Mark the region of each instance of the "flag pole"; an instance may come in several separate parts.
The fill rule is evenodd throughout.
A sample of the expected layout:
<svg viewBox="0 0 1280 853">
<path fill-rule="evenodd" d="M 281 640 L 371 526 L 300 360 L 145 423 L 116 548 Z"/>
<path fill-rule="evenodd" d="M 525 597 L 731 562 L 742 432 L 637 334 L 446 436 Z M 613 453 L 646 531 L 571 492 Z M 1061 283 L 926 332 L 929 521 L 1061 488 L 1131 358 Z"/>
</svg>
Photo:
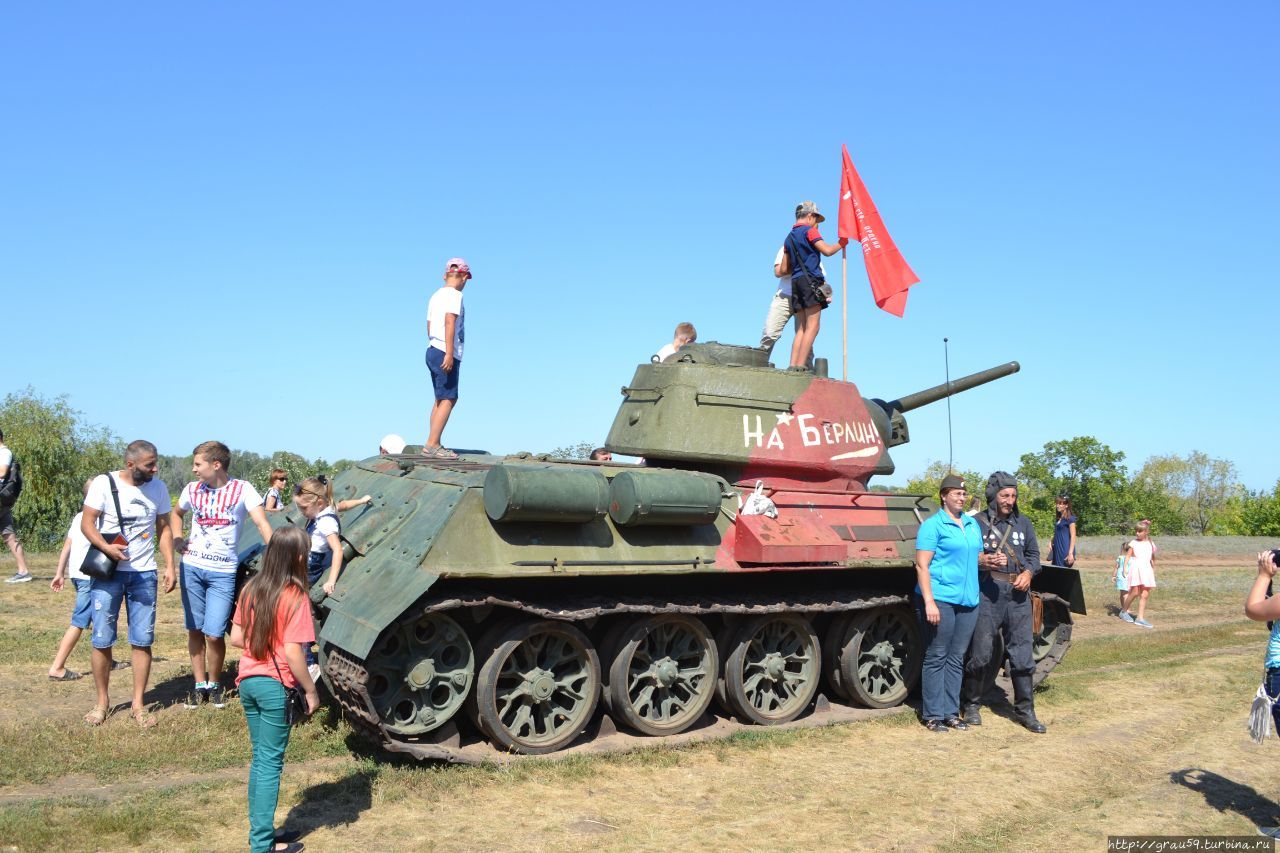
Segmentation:
<svg viewBox="0 0 1280 853">
<path fill-rule="evenodd" d="M 842 248 L 842 370 L 842 380 L 848 382 L 847 367 L 848 298 L 847 281 L 847 246 Z"/>
</svg>

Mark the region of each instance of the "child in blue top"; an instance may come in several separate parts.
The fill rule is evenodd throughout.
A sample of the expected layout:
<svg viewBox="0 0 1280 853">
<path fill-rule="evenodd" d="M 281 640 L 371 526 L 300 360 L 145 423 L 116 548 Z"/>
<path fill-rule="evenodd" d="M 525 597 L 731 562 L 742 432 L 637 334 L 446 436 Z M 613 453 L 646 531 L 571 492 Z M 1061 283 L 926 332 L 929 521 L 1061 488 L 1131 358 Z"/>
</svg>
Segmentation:
<svg viewBox="0 0 1280 853">
<path fill-rule="evenodd" d="M 1257 575 L 1246 600 L 1245 611 L 1247 617 L 1256 621 L 1268 621 L 1273 622 L 1265 658 L 1264 688 L 1270 697 L 1280 696 L 1280 596 L 1268 596 L 1268 589 L 1277 571 L 1276 552 L 1269 550 L 1257 554 Z M 1274 704 L 1271 710 L 1278 731 L 1280 731 L 1280 713 Z"/>
</svg>

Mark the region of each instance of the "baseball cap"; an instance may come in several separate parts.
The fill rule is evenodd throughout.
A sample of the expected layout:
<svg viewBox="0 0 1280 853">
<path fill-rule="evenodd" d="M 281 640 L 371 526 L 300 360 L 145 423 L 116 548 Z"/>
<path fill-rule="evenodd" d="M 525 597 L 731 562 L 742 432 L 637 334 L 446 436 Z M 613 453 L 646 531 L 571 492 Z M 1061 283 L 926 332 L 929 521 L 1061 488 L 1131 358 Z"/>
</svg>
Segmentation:
<svg viewBox="0 0 1280 853">
<path fill-rule="evenodd" d="M 964 481 L 960 476 L 953 474 L 949 474 L 942 479 L 939 489 L 940 493 L 950 490 L 957 489 L 966 489 Z"/>
<path fill-rule="evenodd" d="M 397 434 L 388 434 L 381 439 L 379 446 L 380 450 L 393 455 L 402 453 L 406 445 L 406 440 Z"/>
<path fill-rule="evenodd" d="M 820 213 L 817 204 L 812 201 L 802 201 L 796 208 L 796 217 L 797 219 L 810 214 L 816 215 L 819 223 L 825 221 L 825 217 Z"/>
<path fill-rule="evenodd" d="M 468 263 L 463 259 L 459 257 L 455 257 L 449 259 L 446 263 L 446 273 L 457 271 L 463 273 L 469 279 L 473 277 Z"/>
</svg>

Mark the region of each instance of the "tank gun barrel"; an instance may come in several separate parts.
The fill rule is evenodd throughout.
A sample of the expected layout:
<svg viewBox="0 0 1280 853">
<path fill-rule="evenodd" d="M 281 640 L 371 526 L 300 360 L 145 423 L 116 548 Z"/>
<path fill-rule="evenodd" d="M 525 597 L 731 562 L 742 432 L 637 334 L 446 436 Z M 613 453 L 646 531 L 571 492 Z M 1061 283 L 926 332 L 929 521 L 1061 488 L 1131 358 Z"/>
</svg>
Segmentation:
<svg viewBox="0 0 1280 853">
<path fill-rule="evenodd" d="M 924 390 L 909 394 L 884 405 L 887 411 L 905 413 L 923 406 L 1015 373 L 1021 369 L 1018 362 L 1012 361 Z"/>
</svg>

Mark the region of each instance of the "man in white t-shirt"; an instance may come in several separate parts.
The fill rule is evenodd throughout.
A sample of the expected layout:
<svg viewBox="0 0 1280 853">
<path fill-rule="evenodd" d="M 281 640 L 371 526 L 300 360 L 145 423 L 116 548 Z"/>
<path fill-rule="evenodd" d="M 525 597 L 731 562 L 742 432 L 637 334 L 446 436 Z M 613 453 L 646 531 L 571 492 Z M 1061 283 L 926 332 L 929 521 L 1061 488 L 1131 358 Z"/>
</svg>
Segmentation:
<svg viewBox="0 0 1280 853">
<path fill-rule="evenodd" d="M 0 506 L 0 533 L 16 560 L 17 564 L 17 572 L 4 582 L 9 583 L 18 583 L 29 582 L 32 578 L 25 560 L 25 554 L 21 544 L 16 535 L 16 530 L 12 515 L 11 507 Z M 11 450 L 3 443 L 3 431 L 0 431 L 0 481 L 4 480 L 9 474 L 13 458 Z"/>
<path fill-rule="evenodd" d="M 261 497 L 248 481 L 229 478 L 230 450 L 224 443 L 206 440 L 194 449 L 192 471 L 199 478 L 184 487 L 170 517 L 170 526 L 175 532 L 174 549 L 181 553 L 181 593 L 195 688 L 184 705 L 192 710 L 206 700 L 217 709 L 225 706 L 221 675 L 225 654 L 225 639 L 234 607 L 239 535 L 246 518 L 252 518 L 265 544 L 272 536 Z M 193 512 L 190 537 L 182 538 L 184 514 Z"/>
<path fill-rule="evenodd" d="M 458 398 L 458 387 L 465 335 L 464 328 L 463 288 L 473 276 L 465 259 L 455 257 L 447 261 L 444 276 L 444 285 L 433 294 L 428 304 L 428 325 L 429 345 L 426 352 L 426 362 L 432 378 L 435 399 L 430 418 L 430 433 L 421 453 L 427 457 L 456 460 L 457 453 L 442 446 L 442 434 Z"/>
<path fill-rule="evenodd" d="M 131 717 L 142 728 L 154 727 L 157 719 L 145 709 L 144 695 L 150 672 L 158 586 L 156 556 L 157 544 L 166 564 L 164 579 L 165 593 L 171 592 L 176 584 L 171 531 L 169 524 L 170 495 L 163 481 L 154 479 L 158 466 L 158 453 L 151 441 L 135 440 L 126 447 L 124 469 L 95 477 L 86 495 L 81 528 L 91 545 L 118 562 L 111 580 L 91 580 L 93 640 L 92 666 L 97 696 L 96 706 L 83 718 L 90 725 L 102 725 L 110 708 L 109 685 L 121 603 L 126 604 L 129 642 L 132 648 L 133 686 Z"/>
</svg>

